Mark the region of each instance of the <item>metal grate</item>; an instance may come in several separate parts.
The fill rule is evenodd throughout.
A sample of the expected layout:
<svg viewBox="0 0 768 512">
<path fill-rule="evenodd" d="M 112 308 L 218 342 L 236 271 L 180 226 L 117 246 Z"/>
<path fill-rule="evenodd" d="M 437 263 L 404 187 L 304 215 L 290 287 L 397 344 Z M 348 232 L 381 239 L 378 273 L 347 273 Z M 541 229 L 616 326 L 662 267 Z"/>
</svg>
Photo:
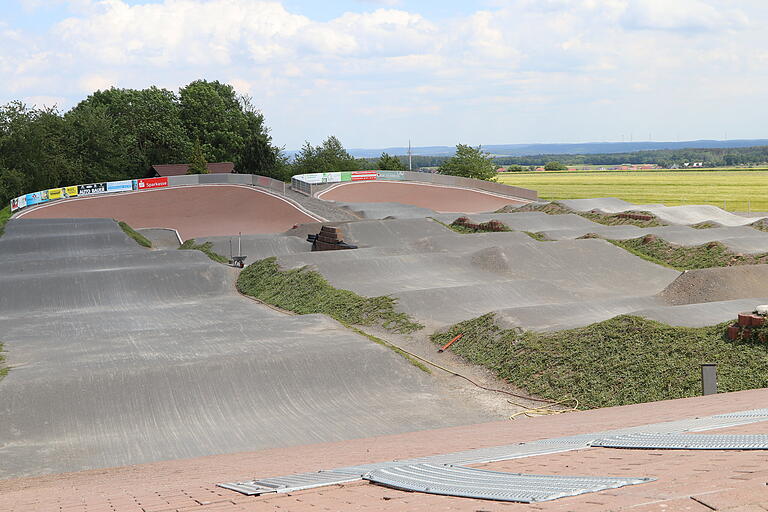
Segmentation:
<svg viewBox="0 0 768 512">
<path fill-rule="evenodd" d="M 320 471 L 270 478 L 240 482 L 216 484 L 220 487 L 236 491 L 248 495 L 260 495 L 270 493 L 282 493 L 351 482 L 360 480 L 362 474 L 353 474 L 334 471 Z"/>
<path fill-rule="evenodd" d="M 375 470 L 365 475 L 364 479 L 386 486 L 409 491 L 415 491 L 443 495 L 527 503 L 546 501 L 602 490 L 643 483 L 653 480 L 648 478 L 581 477 L 537 475 L 498 472 L 485 470 L 444 465 L 424 464 L 417 464 Z"/>
<path fill-rule="evenodd" d="M 749 418 L 764 417 L 768 418 L 768 409 L 754 409 L 756 410 L 745 411 L 716 415 L 715 418 Z"/>
<path fill-rule="evenodd" d="M 286 492 L 354 481 L 359 479 L 368 472 L 411 465 L 467 465 L 506 460 L 574 450 L 595 446 L 609 446 L 601 443 L 610 442 L 628 442 L 632 435 L 644 439 L 672 439 L 671 435 L 686 432 L 696 432 L 747 424 L 768 420 L 768 409 L 756 409 L 706 417 L 665 422 L 599 432 L 484 448 L 397 461 L 375 463 L 337 468 L 332 470 L 241 482 L 219 484 L 220 487 L 251 495 L 256 495 L 274 492 Z M 686 448 L 691 444 L 691 438 L 720 437 L 725 436 L 679 436 L 686 446 L 673 446 L 668 448 Z M 711 446 L 694 449 L 768 449 L 764 448 L 717 447 Z M 634 448 L 651 448 L 647 446 L 637 446 Z M 634 446 L 615 446 L 629 448 Z"/>
<path fill-rule="evenodd" d="M 672 434 L 632 433 L 595 441 L 591 445 L 598 447 L 646 449 L 687 449 L 710 450 L 768 450 L 768 435 L 706 435 Z"/>
</svg>

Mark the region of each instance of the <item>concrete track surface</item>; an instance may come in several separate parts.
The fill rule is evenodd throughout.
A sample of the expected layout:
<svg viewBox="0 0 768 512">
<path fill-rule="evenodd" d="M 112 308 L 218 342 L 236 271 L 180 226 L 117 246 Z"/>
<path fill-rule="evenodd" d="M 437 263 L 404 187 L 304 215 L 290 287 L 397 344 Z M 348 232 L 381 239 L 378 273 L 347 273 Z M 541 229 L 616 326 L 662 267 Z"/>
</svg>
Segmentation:
<svg viewBox="0 0 768 512">
<path fill-rule="evenodd" d="M 587 199 L 563 200 L 559 202 L 576 211 L 587 211 L 596 210 L 606 213 L 618 213 L 631 210 L 639 210 L 651 212 L 663 221 L 673 224 L 691 225 L 703 222 L 714 222 L 724 226 L 740 226 L 750 224 L 763 217 L 745 217 L 730 213 L 715 206 L 707 205 L 688 205 L 668 207 L 660 204 L 638 205 L 614 198 L 596 198 Z"/>
<path fill-rule="evenodd" d="M 398 182 L 371 181 L 369 182 L 349 182 L 333 186 L 319 193 L 318 197 L 327 201 L 336 201 L 346 204 L 351 210 L 355 208 L 347 203 L 396 203 L 400 205 L 408 205 L 419 208 L 443 212 L 482 212 L 495 211 L 507 205 L 521 205 L 530 202 L 485 192 L 439 185 Z M 395 207 L 402 210 L 402 206 Z"/>
<path fill-rule="evenodd" d="M 464 424 L 495 418 L 441 392 L 433 380 L 392 352 L 354 334 L 323 315 L 287 316 L 237 295 L 233 288 L 234 270 L 212 262 L 198 251 L 177 251 L 172 230 L 144 230 L 163 250 L 147 250 L 136 245 L 109 219 L 35 219 L 33 213 L 75 208 L 84 217 L 94 199 L 79 199 L 36 210 L 8 223 L 0 244 L 0 319 L 11 371 L 0 383 L 0 478 L 259 449 Z M 398 299 L 398 306 L 432 330 L 493 311 L 505 326 L 551 331 L 581 326 L 622 314 L 637 314 L 675 325 L 702 326 L 725 321 L 766 301 L 763 283 L 768 279 L 764 266 L 678 272 L 646 262 L 601 239 L 576 240 L 581 234 L 597 233 L 610 238 L 632 238 L 649 232 L 687 246 L 719 239 L 735 250 L 757 253 L 768 247 L 768 235 L 743 225 L 699 230 L 682 225 L 646 229 L 629 226 L 602 226 L 577 215 L 547 215 L 542 213 L 468 214 L 475 221 L 498 219 L 517 231 L 464 235 L 452 231 L 428 216 L 449 224 L 460 214 L 436 214 L 446 207 L 375 203 L 360 197 L 339 209 L 331 203 L 323 209 L 341 220 L 323 223 L 341 227 L 343 239 L 359 246 L 358 250 L 314 252 L 304 238 L 322 226 L 307 214 L 302 226 L 289 230 L 302 212 L 291 205 L 286 218 L 266 194 L 266 208 L 244 187 L 199 187 L 248 194 L 247 206 L 264 217 L 244 216 L 248 230 L 217 214 L 218 224 L 198 221 L 208 203 L 182 214 L 189 197 L 214 197 L 195 186 L 172 189 L 178 201 L 160 202 L 154 218 L 133 227 L 171 228 L 213 243 L 215 251 L 228 256 L 232 234 L 243 230 L 242 247 L 250 262 L 274 255 L 285 269 L 309 264 L 336 286 L 369 296 L 390 295 Z M 579 207 L 625 208 L 614 201 L 599 200 Z M 159 197 L 170 190 L 127 194 L 111 198 Z M 543 232 L 557 241 L 538 242 L 521 231 Z M 213 206 L 242 211 L 240 203 L 218 204 Z M 362 215 L 394 219 L 346 221 Z M 99 214 L 119 218 L 112 209 Z M 631 204 L 624 209 L 649 209 Z"/>
<path fill-rule="evenodd" d="M 23 211 L 18 215 L 23 218 L 112 218 L 126 222 L 135 229 L 150 228 L 175 228 L 184 240 L 198 237 L 242 233 L 278 233 L 290 229 L 293 225 L 321 220 L 294 202 L 266 192 L 258 188 L 239 185 L 200 185 L 195 186 L 166 188 L 104 196 L 97 196 L 52 202 Z"/>
<path fill-rule="evenodd" d="M 591 233 L 607 239 L 624 240 L 638 238 L 650 233 L 673 244 L 687 246 L 696 246 L 715 241 L 721 242 L 734 252 L 749 254 L 760 254 L 768 252 L 768 232 L 763 232 L 746 225 L 698 229 L 683 225 L 674 225 L 645 228 L 632 225 L 624 225 L 608 226 L 593 222 L 576 214 L 550 215 L 540 212 L 522 212 L 518 213 L 486 214 L 469 214 L 468 217 L 475 222 L 485 222 L 492 219 L 498 220 L 515 230 L 541 233 L 551 240 L 572 240 Z M 449 224 L 457 218 L 457 214 L 437 214 L 432 217 Z"/>
<path fill-rule="evenodd" d="M 114 221 L 106 219 L 11 219 L 0 242 L 0 319 L 11 372 L 0 383 L 0 478 L 104 467 L 402 432 L 489 420 L 490 416 L 442 395 L 431 378 L 391 351 L 350 332 L 323 315 L 287 316 L 238 295 L 233 288 L 233 269 L 213 263 L 199 251 L 145 250 L 125 236 Z"/>
</svg>

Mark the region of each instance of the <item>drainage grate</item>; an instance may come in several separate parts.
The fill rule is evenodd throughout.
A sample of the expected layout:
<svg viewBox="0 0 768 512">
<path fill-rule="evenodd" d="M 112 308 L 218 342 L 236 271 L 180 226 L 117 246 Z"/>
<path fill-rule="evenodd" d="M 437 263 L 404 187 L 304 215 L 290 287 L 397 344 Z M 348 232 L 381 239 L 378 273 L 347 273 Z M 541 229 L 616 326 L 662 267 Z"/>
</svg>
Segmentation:
<svg viewBox="0 0 768 512">
<path fill-rule="evenodd" d="M 216 484 L 220 487 L 236 491 L 246 495 L 260 495 L 270 493 L 283 493 L 351 482 L 360 480 L 362 473 L 357 474 L 332 471 L 315 472 L 305 473 L 241 482 Z"/>
<path fill-rule="evenodd" d="M 768 417 L 768 409 L 754 409 L 756 410 L 745 411 L 723 414 L 717 415 L 713 417 L 717 418 L 743 418 L 764 417 Z"/>
<path fill-rule="evenodd" d="M 375 470 L 365 475 L 364 479 L 393 488 L 443 495 L 527 503 L 546 501 L 592 492 L 648 482 L 654 480 L 647 478 L 581 477 L 537 475 L 498 472 L 479 469 L 429 464 L 418 464 Z"/>
<path fill-rule="evenodd" d="M 275 492 L 287 492 L 355 481 L 370 471 L 410 465 L 463 465 L 484 463 L 575 450 L 592 446 L 610 446 L 602 443 L 613 442 L 611 447 L 632 448 L 653 448 L 649 446 L 619 446 L 614 443 L 639 443 L 629 439 L 660 440 L 665 439 L 669 444 L 675 434 L 709 430 L 759 422 L 768 420 L 768 409 L 756 409 L 699 418 L 679 420 L 606 431 L 499 446 L 403 460 L 368 464 L 338 468 L 332 470 L 241 482 L 219 484 L 220 487 L 251 495 L 257 495 Z M 755 436 L 678 436 L 682 441 L 677 445 L 658 448 L 699 449 L 767 449 L 768 440 L 764 441 L 762 446 L 741 447 L 729 445 L 724 447 L 711 445 L 691 447 L 691 437 L 702 438 L 728 437 L 734 443 L 734 438 Z M 750 440 L 741 440 L 743 444 Z M 706 443 L 700 440 L 695 443 Z"/>
<path fill-rule="evenodd" d="M 591 446 L 600 447 L 646 449 L 687 449 L 710 450 L 768 450 L 768 435 L 703 435 L 632 433 L 595 441 Z"/>
</svg>

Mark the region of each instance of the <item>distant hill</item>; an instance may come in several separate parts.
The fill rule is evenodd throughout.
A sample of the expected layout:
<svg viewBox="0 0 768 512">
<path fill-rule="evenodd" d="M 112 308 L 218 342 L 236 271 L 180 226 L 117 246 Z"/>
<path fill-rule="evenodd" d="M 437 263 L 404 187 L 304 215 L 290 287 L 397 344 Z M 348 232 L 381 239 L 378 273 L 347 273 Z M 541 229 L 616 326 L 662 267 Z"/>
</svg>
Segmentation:
<svg viewBox="0 0 768 512">
<path fill-rule="evenodd" d="M 673 142 L 653 142 L 649 141 L 627 142 L 608 142 L 548 144 L 519 144 L 483 145 L 484 150 L 496 156 L 517 156 L 571 154 L 600 154 L 623 153 L 650 150 L 695 148 L 699 149 L 716 148 L 738 148 L 768 145 L 768 139 L 753 139 L 751 140 L 700 140 Z M 352 156 L 360 158 L 372 158 L 380 156 L 383 151 L 391 155 L 405 155 L 408 151 L 407 147 L 390 147 L 375 149 L 355 148 L 347 150 Z M 455 150 L 455 146 L 425 146 L 412 148 L 413 155 L 430 156 L 452 156 Z M 285 151 L 290 157 L 298 151 Z"/>
</svg>

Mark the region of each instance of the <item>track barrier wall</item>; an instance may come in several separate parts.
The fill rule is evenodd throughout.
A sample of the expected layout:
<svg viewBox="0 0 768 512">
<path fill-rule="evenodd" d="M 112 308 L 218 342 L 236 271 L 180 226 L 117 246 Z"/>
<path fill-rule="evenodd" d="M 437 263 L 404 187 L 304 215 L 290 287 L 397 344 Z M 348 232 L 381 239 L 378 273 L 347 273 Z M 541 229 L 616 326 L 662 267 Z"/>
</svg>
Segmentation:
<svg viewBox="0 0 768 512">
<path fill-rule="evenodd" d="M 154 178 L 148 178 L 86 184 L 54 188 L 23 195 L 11 200 L 11 211 L 16 212 L 24 208 L 61 199 L 119 193 L 130 191 L 138 191 L 177 186 L 205 184 L 236 184 L 252 186 L 269 190 L 274 193 L 285 195 L 288 186 L 285 182 L 268 177 L 248 174 L 236 174 L 210 174 L 188 175 Z"/>
<path fill-rule="evenodd" d="M 291 189 L 312 196 L 333 184 L 342 182 L 379 180 L 384 181 L 404 181 L 426 183 L 472 189 L 516 198 L 520 198 L 534 201 L 538 199 L 538 193 L 533 190 L 482 180 L 430 173 L 426 173 L 407 171 L 353 171 L 337 173 L 313 173 L 294 176 L 291 182 Z"/>
</svg>

